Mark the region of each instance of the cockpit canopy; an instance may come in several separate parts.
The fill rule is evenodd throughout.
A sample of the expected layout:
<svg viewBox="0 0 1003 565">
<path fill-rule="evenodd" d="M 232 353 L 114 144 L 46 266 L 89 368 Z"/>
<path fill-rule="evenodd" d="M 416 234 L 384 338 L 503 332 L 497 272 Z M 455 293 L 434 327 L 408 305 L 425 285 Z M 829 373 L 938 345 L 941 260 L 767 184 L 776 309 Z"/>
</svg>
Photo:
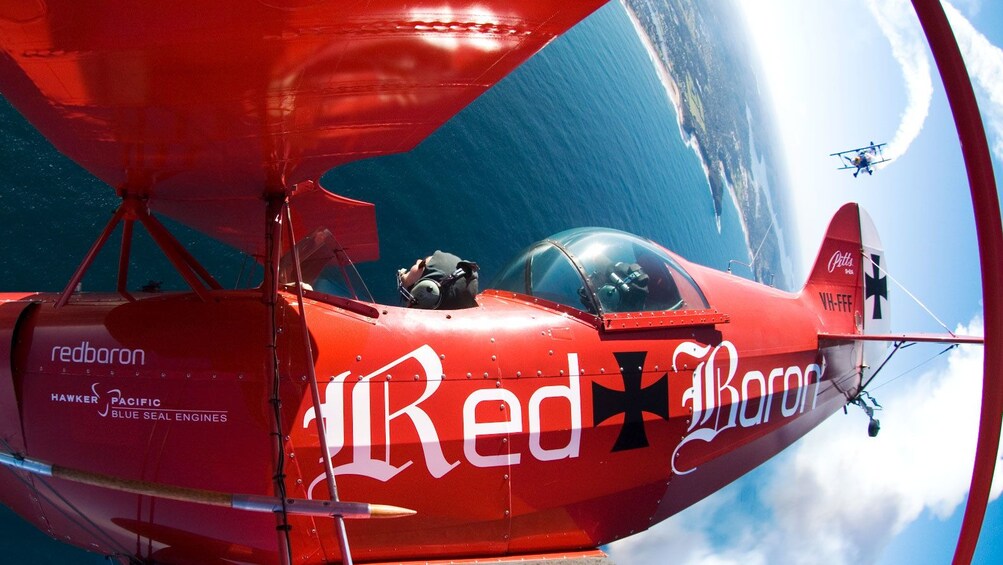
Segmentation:
<svg viewBox="0 0 1003 565">
<path fill-rule="evenodd" d="M 530 246 L 505 267 L 491 284 L 492 288 L 536 297 L 598 315 L 609 313 L 704 309 L 708 307 L 706 300 L 699 288 L 681 266 L 660 247 L 646 240 L 622 231 L 600 228 L 580 228 L 562 232 Z"/>
</svg>

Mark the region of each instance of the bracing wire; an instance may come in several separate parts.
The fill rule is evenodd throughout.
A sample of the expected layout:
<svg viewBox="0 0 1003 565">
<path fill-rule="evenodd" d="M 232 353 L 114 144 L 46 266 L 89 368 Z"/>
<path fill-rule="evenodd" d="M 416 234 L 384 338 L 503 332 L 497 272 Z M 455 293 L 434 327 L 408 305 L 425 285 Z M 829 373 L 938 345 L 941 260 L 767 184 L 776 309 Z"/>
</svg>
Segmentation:
<svg viewBox="0 0 1003 565">
<path fill-rule="evenodd" d="M 956 337 L 953 331 L 950 330 L 946 324 L 942 321 L 913 294 L 890 274 L 887 270 L 883 268 L 871 259 L 867 253 L 862 253 L 863 257 L 875 267 L 875 269 L 881 272 L 891 280 L 911 298 L 953 337 Z"/>
<path fill-rule="evenodd" d="M 911 343 L 896 342 L 893 349 L 886 357 L 878 367 L 871 375 L 867 381 L 861 388 L 861 392 L 875 380 L 878 375 L 896 353 L 900 350 L 915 345 Z"/>
<path fill-rule="evenodd" d="M 250 256 L 248 254 L 244 254 L 243 259 L 241 263 L 241 267 L 234 284 L 234 290 L 239 289 L 244 275 L 248 260 Z"/>
<path fill-rule="evenodd" d="M 952 344 L 936 354 L 919 363 L 889 380 L 881 384 L 870 389 L 871 393 L 901 378 L 927 364 L 931 362 L 938 357 L 959 346 L 956 344 Z"/>
<path fill-rule="evenodd" d="M 767 231 L 764 235 L 752 258 L 752 262 L 754 263 L 765 241 L 772 230 L 775 222 L 775 217 L 771 222 L 771 223 Z"/>
</svg>

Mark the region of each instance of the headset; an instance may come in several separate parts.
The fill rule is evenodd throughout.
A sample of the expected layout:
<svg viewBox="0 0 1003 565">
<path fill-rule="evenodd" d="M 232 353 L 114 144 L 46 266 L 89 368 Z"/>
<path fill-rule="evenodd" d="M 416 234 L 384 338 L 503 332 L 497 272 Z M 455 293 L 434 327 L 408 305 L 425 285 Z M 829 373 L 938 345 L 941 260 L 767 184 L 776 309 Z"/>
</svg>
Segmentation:
<svg viewBox="0 0 1003 565">
<path fill-rule="evenodd" d="M 408 272 L 404 269 L 399 269 L 397 273 L 397 287 L 404 306 L 426 309 L 437 309 L 441 305 L 442 297 L 457 280 L 463 278 L 469 281 L 477 278 L 478 265 L 474 262 L 460 261 L 457 265 L 457 269 L 451 274 L 438 281 L 430 277 L 420 279 L 409 288 L 404 287 L 403 278 Z"/>
<path fill-rule="evenodd" d="M 614 312 L 618 310 L 622 301 L 638 294 L 647 295 L 648 276 L 638 263 L 629 264 L 622 262 L 618 262 L 611 269 L 608 276 L 609 282 L 599 287 L 596 291 L 597 297 L 605 311 Z M 619 274 L 624 272 L 626 276 Z"/>
</svg>

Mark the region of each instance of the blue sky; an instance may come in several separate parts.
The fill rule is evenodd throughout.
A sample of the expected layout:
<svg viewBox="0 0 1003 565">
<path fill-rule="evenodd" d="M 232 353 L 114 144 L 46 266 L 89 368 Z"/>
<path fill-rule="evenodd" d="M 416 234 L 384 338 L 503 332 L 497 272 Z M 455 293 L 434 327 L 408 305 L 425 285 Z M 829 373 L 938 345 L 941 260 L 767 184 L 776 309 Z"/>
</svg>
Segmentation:
<svg viewBox="0 0 1003 565">
<path fill-rule="evenodd" d="M 972 205 L 957 136 L 938 73 L 910 4 L 904 1 L 749 0 L 742 5 L 762 65 L 761 88 L 772 99 L 786 157 L 783 163 L 795 198 L 803 274 L 812 262 L 829 219 L 842 203 L 856 200 L 870 213 L 884 243 L 890 274 L 952 330 L 981 335 L 982 293 Z M 953 554 L 970 478 L 977 429 L 982 373 L 982 348 L 968 346 L 938 356 L 943 347 L 919 344 L 897 355 L 870 388 L 884 407 L 880 436 L 867 438 L 865 414 L 855 407 L 846 417 L 839 413 L 765 466 L 706 500 L 641 535 L 613 545 L 611 555 L 621 563 L 947 563 Z M 973 79 L 993 155 L 998 180 L 1003 170 L 1003 28 L 1003 2 L 959 1 L 945 5 Z M 854 178 L 828 154 L 871 142 L 887 142 L 891 162 L 869 177 Z M 897 286 L 891 285 L 892 332 L 944 332 L 944 328 Z M 1003 501 L 991 503 L 975 562 L 1003 563 Z M 1003 486 L 998 470 L 992 496 L 998 497 Z"/>
</svg>

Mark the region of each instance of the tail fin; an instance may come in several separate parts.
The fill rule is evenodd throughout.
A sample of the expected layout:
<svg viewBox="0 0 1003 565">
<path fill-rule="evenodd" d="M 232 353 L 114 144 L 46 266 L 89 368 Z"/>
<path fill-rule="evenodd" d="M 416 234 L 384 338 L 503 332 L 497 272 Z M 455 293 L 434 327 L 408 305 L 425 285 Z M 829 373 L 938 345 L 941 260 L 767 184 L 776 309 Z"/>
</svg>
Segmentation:
<svg viewBox="0 0 1003 565">
<path fill-rule="evenodd" d="M 883 247 L 874 225 L 867 213 L 853 202 L 840 208 L 831 220 L 815 263 L 801 293 L 817 312 L 826 332 L 842 333 L 887 334 L 890 330 L 890 309 Z"/>
</svg>

